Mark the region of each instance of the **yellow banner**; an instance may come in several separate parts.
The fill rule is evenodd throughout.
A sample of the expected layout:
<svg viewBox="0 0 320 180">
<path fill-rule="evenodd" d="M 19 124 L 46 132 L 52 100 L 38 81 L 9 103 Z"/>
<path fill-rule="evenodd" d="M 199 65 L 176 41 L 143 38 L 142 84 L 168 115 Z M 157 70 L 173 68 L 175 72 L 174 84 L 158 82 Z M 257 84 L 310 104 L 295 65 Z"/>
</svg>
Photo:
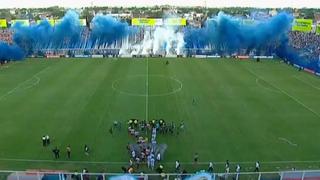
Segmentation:
<svg viewBox="0 0 320 180">
<path fill-rule="evenodd" d="M 37 24 L 39 24 L 43 21 L 48 21 L 51 26 L 54 26 L 55 24 L 55 20 L 53 19 L 47 19 L 45 20 L 37 20 Z"/>
<path fill-rule="evenodd" d="M 24 26 L 29 26 L 30 24 L 29 25 L 29 20 L 21 19 L 15 19 L 17 20 L 12 20 L 11 22 L 12 24 L 10 25 L 16 25 L 14 24 L 19 23 L 23 25 Z"/>
<path fill-rule="evenodd" d="M 86 26 L 86 19 L 79 19 L 80 25 L 81 26 Z M 56 21 L 55 19 L 55 24 L 58 24 L 62 22 L 62 19 L 57 19 Z"/>
<path fill-rule="evenodd" d="M 151 18 L 133 18 L 132 21 L 131 20 L 133 26 L 153 26 L 158 25 L 158 23 L 159 19 Z"/>
<path fill-rule="evenodd" d="M 86 26 L 87 22 L 86 19 L 80 19 L 80 25 L 82 26 Z"/>
<path fill-rule="evenodd" d="M 7 23 L 6 19 L 0 19 L 0 28 L 7 28 Z"/>
<path fill-rule="evenodd" d="M 312 30 L 312 26 L 313 20 L 311 19 L 295 19 L 292 27 L 292 31 L 310 32 Z"/>
<path fill-rule="evenodd" d="M 184 18 L 169 18 L 165 19 L 165 25 L 174 26 L 186 26 L 187 22 L 188 21 Z"/>
<path fill-rule="evenodd" d="M 319 23 L 316 27 L 316 32 L 319 36 L 320 34 L 320 25 Z"/>
<path fill-rule="evenodd" d="M 55 21 L 55 25 L 56 25 L 62 22 L 62 19 L 56 19 Z"/>
</svg>

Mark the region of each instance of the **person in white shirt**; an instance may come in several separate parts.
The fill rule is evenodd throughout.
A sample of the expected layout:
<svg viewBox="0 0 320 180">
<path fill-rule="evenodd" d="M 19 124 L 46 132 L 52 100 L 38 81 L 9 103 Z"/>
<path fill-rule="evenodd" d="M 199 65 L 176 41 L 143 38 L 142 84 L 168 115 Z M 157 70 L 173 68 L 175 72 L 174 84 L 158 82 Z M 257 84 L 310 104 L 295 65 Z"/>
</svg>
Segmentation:
<svg viewBox="0 0 320 180">
<path fill-rule="evenodd" d="M 46 135 L 45 139 L 46 137 L 46 144 L 49 145 L 50 145 L 50 139 L 49 135 Z"/>
<path fill-rule="evenodd" d="M 227 166 L 225 172 L 228 173 L 230 172 L 230 168 L 228 167 Z"/>
<path fill-rule="evenodd" d="M 236 169 L 236 173 L 240 173 L 240 170 L 241 168 L 239 164 L 237 164 Z"/>
<path fill-rule="evenodd" d="M 260 164 L 258 160 L 255 164 L 255 172 L 259 172 L 260 170 Z"/>
<path fill-rule="evenodd" d="M 159 152 L 157 155 L 157 161 L 160 161 L 161 160 L 161 156 Z"/>
<path fill-rule="evenodd" d="M 135 159 L 136 155 L 134 149 L 131 153 L 132 158 Z"/>
<path fill-rule="evenodd" d="M 175 168 L 176 172 L 179 172 L 180 170 L 180 166 L 181 166 L 179 161 L 177 160 L 175 163 Z"/>
<path fill-rule="evenodd" d="M 211 162 L 210 161 L 208 171 L 209 173 L 213 173 L 213 163 Z"/>
<path fill-rule="evenodd" d="M 151 157 L 150 163 L 151 165 L 151 169 L 154 170 L 155 165 L 155 161 L 154 157 Z"/>
</svg>

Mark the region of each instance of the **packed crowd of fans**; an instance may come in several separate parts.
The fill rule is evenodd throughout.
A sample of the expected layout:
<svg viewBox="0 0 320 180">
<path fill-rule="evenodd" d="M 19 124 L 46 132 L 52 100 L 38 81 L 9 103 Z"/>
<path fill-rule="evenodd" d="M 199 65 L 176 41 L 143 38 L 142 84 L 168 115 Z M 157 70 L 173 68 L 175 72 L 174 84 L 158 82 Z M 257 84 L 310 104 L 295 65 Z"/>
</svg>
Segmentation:
<svg viewBox="0 0 320 180">
<path fill-rule="evenodd" d="M 298 50 L 304 50 L 306 51 L 308 56 L 318 59 L 318 58 L 320 54 L 320 34 L 317 34 L 313 32 L 304 32 L 292 31 L 290 32 L 289 33 L 289 42 L 292 47 Z"/>
<path fill-rule="evenodd" d="M 320 34 L 317 34 L 313 32 L 308 32 L 290 31 L 288 35 L 289 39 L 289 45 L 297 50 L 301 50 L 304 52 L 304 56 L 306 56 L 310 59 L 312 58 L 317 60 L 320 55 Z M 98 45 L 92 46 L 92 42 L 89 41 L 90 35 L 90 29 L 87 27 L 83 27 L 81 31 L 81 37 L 82 41 L 80 44 L 85 47 L 78 47 L 77 45 L 77 48 L 86 48 L 101 49 L 101 46 L 106 46 L 104 45 Z M 8 29 L 0 29 L 0 41 L 3 41 L 8 43 L 11 44 L 13 43 L 13 34 L 12 30 Z M 145 33 L 145 31 L 141 30 L 138 34 L 134 36 L 129 38 L 129 41 L 137 42 L 142 40 Z"/>
<path fill-rule="evenodd" d="M 13 35 L 12 31 L 9 29 L 0 29 L 0 41 L 2 41 L 6 42 L 10 44 L 12 43 Z"/>
</svg>

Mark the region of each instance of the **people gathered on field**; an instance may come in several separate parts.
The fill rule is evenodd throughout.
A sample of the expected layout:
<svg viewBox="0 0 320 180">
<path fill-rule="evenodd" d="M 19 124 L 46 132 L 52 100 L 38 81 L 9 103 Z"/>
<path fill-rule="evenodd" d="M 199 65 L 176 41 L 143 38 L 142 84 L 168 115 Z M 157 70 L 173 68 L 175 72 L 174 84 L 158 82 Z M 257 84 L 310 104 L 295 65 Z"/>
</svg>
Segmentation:
<svg viewBox="0 0 320 180">
<path fill-rule="evenodd" d="M 169 135 L 174 137 L 185 131 L 184 120 L 177 124 L 173 122 L 167 122 L 162 119 L 154 119 L 149 121 L 134 119 L 130 119 L 126 122 L 127 126 L 127 132 L 131 142 L 127 144 L 126 148 L 130 158 L 127 166 L 121 166 L 122 171 L 125 173 L 139 173 L 141 170 L 140 166 L 147 167 L 150 171 L 154 171 L 164 176 L 165 170 L 163 161 L 166 144 L 159 144 L 156 138 L 160 135 Z M 195 151 L 193 158 L 193 163 L 182 163 L 177 159 L 170 169 L 167 172 L 174 172 L 181 175 L 182 178 L 186 176 L 187 172 L 184 166 L 192 166 L 197 168 L 204 167 L 203 163 L 199 162 L 199 153 Z M 108 130 L 110 135 L 113 136 L 122 131 L 122 123 L 115 120 Z M 228 159 L 225 164 L 225 172 L 219 175 L 224 178 L 234 171 L 230 167 L 230 163 Z M 42 138 L 42 146 L 46 148 L 51 144 L 49 135 L 44 135 Z M 209 161 L 207 168 L 200 172 L 215 173 L 214 163 Z M 60 150 L 56 145 L 52 150 L 53 155 L 56 160 L 60 159 Z M 71 146 L 69 145 L 65 148 L 66 159 L 71 160 Z M 88 157 L 91 153 L 91 150 L 87 144 L 84 144 L 83 149 L 84 154 Z M 240 176 L 241 168 L 239 164 L 235 164 L 234 172 L 237 177 Z M 253 166 L 254 172 L 260 172 L 260 162 L 257 160 Z"/>
</svg>

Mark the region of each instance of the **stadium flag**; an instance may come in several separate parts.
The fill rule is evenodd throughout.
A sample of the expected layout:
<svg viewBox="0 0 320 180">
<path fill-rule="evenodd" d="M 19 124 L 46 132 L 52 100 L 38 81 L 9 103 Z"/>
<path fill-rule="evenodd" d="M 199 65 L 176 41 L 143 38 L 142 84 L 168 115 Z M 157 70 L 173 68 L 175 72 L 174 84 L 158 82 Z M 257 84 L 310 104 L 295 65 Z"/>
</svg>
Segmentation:
<svg viewBox="0 0 320 180">
<path fill-rule="evenodd" d="M 23 19 L 15 19 L 17 20 L 12 20 L 11 23 L 12 26 L 16 24 L 16 23 L 20 23 L 24 26 L 29 26 L 30 25 L 29 20 Z"/>
<path fill-rule="evenodd" d="M 165 18 L 164 24 L 170 26 L 186 26 L 187 22 L 188 21 L 184 18 L 167 18 L 166 20 Z"/>
<path fill-rule="evenodd" d="M 55 20 L 53 19 L 46 19 L 44 20 L 37 20 L 36 23 L 39 24 L 43 21 L 48 21 L 51 26 L 54 26 L 55 24 Z"/>
<path fill-rule="evenodd" d="M 7 23 L 6 19 L 0 19 L 0 28 L 7 28 Z"/>
<path fill-rule="evenodd" d="M 150 26 L 163 25 L 163 23 L 162 19 L 150 18 L 132 18 L 131 23 L 134 26 Z"/>
<path fill-rule="evenodd" d="M 313 20 L 311 19 L 295 19 L 292 27 L 292 31 L 310 32 L 312 29 Z"/>
</svg>

